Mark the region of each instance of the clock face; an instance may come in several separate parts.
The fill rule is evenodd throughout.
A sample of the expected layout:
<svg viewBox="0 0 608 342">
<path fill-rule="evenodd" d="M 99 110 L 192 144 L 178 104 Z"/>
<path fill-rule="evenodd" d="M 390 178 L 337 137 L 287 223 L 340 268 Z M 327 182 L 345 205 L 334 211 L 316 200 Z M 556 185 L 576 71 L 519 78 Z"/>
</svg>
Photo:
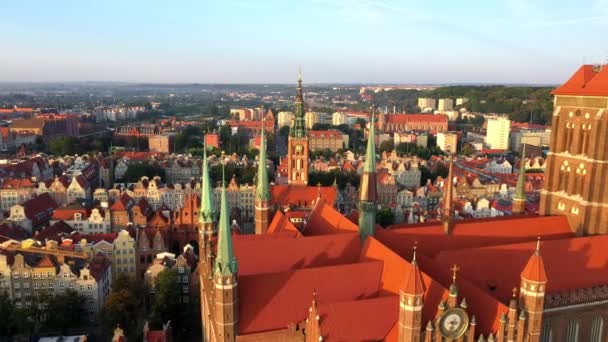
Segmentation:
<svg viewBox="0 0 608 342">
<path fill-rule="evenodd" d="M 295 149 L 297 149 L 295 150 L 299 152 L 302 151 L 302 145 L 296 145 Z"/>
<path fill-rule="evenodd" d="M 452 339 L 456 339 L 462 336 L 466 331 L 469 322 L 467 313 L 461 308 L 453 308 L 446 311 L 441 317 L 439 321 L 439 328 L 441 333 L 445 338 Z"/>
</svg>

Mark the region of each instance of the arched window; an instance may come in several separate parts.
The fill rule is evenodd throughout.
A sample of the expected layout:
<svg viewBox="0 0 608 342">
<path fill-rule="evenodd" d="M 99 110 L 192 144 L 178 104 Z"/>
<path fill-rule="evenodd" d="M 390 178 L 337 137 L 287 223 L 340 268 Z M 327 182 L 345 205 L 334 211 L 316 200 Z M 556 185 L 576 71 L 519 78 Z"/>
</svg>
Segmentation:
<svg viewBox="0 0 608 342">
<path fill-rule="evenodd" d="M 568 180 L 569 174 L 571 170 L 568 160 L 564 160 L 561 167 L 560 167 L 559 188 L 558 190 L 566 191 L 567 193 Z"/>
<path fill-rule="evenodd" d="M 580 163 L 577 168 L 576 170 L 575 179 L 575 187 L 576 187 L 575 191 L 577 194 L 581 194 L 583 189 L 583 185 L 584 183 L 583 181 L 587 173 L 587 171 L 584 163 Z"/>
<path fill-rule="evenodd" d="M 567 329 L 566 330 L 566 336 L 565 342 L 578 342 L 579 336 L 579 323 L 576 321 L 571 321 L 568 325 Z"/>
<path fill-rule="evenodd" d="M 592 126 L 591 123 L 583 123 L 581 127 L 582 131 L 582 147 L 580 153 L 585 154 L 587 153 L 587 150 L 589 146 L 589 139 L 591 131 Z"/>
<path fill-rule="evenodd" d="M 591 337 L 590 341 L 593 342 L 599 342 L 603 341 L 603 325 L 604 321 L 602 316 L 597 316 L 593 318 L 591 330 Z"/>
<path fill-rule="evenodd" d="M 541 333 L 541 342 L 553 342 L 552 333 L 552 329 L 548 321 L 543 324 L 543 327 Z"/>
</svg>

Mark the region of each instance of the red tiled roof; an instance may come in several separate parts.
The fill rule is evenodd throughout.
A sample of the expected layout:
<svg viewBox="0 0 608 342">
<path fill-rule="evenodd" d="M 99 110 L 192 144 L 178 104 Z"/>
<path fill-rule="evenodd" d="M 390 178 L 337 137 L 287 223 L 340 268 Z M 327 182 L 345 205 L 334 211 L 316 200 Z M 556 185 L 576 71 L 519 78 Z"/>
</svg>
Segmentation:
<svg viewBox="0 0 608 342">
<path fill-rule="evenodd" d="M 27 201 L 23 203 L 25 214 L 32 221 L 32 225 L 36 226 L 43 222 L 48 220 L 51 218 L 53 210 L 57 208 L 57 205 L 51 196 L 48 193 L 44 193 Z"/>
<path fill-rule="evenodd" d="M 421 122 L 429 122 L 446 123 L 447 125 L 448 120 L 447 116 L 443 115 L 423 114 L 395 114 L 391 115 L 385 115 L 385 123 L 398 123 Z"/>
<path fill-rule="evenodd" d="M 328 304 L 333 302 L 346 301 L 375 297 L 378 292 L 383 266 L 382 262 L 371 262 L 296 270 L 278 273 L 243 276 L 239 276 L 239 329 L 241 334 L 251 333 L 285 328 L 289 324 L 303 321 L 307 316 L 312 293 L 316 290 L 319 302 Z"/>
<path fill-rule="evenodd" d="M 268 227 L 267 232 L 269 234 L 274 234 L 280 232 L 289 232 L 294 234 L 299 237 L 301 234 L 297 228 L 292 224 L 280 210 L 277 210 L 273 218 Z"/>
<path fill-rule="evenodd" d="M 409 258 L 414 245 L 418 241 L 418 251 L 423 254 L 432 257 L 442 251 L 467 248 L 523 242 L 534 240 L 540 235 L 544 240 L 570 237 L 574 235 L 565 216 L 543 216 L 530 215 L 526 216 L 475 219 L 456 221 L 452 233 L 448 235 L 444 233 L 443 228 L 440 224 L 434 223 L 411 225 L 404 224 L 394 225 L 386 229 L 376 231 L 376 238 L 400 255 Z"/>
<path fill-rule="evenodd" d="M 300 186 L 278 185 L 274 185 L 271 189 L 271 197 L 276 205 L 285 206 L 291 205 L 312 207 L 313 201 L 317 199 L 319 191 L 319 187 L 315 186 Z M 321 197 L 328 203 L 334 203 L 337 196 L 336 187 L 320 187 Z"/>
<path fill-rule="evenodd" d="M 66 235 L 71 233 L 74 231 L 72 227 L 67 224 L 63 221 L 58 221 L 48 227 L 46 227 L 35 234 L 34 238 L 39 241 L 53 240 L 59 242 L 61 239 L 60 235 Z"/>
<path fill-rule="evenodd" d="M 547 282 L 547 277 L 544 265 L 543 259 L 539 252 L 535 251 L 530 258 L 527 263 L 521 274 L 521 277 L 530 281 L 539 282 Z"/>
<path fill-rule="evenodd" d="M 608 262 L 608 236 L 604 235 L 548 240 L 542 240 L 540 251 L 546 272 L 548 293 L 557 293 L 577 289 L 588 288 L 605 284 L 608 274 L 608 268 L 605 267 Z M 528 263 L 536 247 L 536 241 L 530 242 L 441 252 L 436 258 L 437 262 L 444 265 L 457 263 L 460 267 L 462 276 L 472 281 L 505 303 L 511 296 L 511 289 L 520 284 L 520 275 Z M 496 287 L 494 291 L 489 291 L 489 284 Z M 575 275 L 563 270 L 576 270 Z"/>
<path fill-rule="evenodd" d="M 53 211 L 52 220 L 60 220 L 69 221 L 74 220 L 74 214 L 78 213 L 82 214 L 82 218 L 85 219 L 89 216 L 89 212 L 87 209 L 83 208 L 76 208 L 68 207 L 64 208 L 60 207 L 61 208 L 58 208 Z"/>
<path fill-rule="evenodd" d="M 385 297 L 326 304 L 320 302 L 318 306 L 321 332 L 324 341 L 382 341 L 393 327 L 398 319 L 399 311 L 399 296 L 387 296 Z"/>
<path fill-rule="evenodd" d="M 358 234 L 339 234 L 341 235 L 300 238 L 265 239 L 257 238 L 244 239 L 240 237 L 233 239 L 236 258 L 239 262 L 239 275 L 244 276 L 254 274 L 258 274 L 280 272 L 297 269 L 351 263 L 358 261 L 361 244 Z"/>
<path fill-rule="evenodd" d="M 44 255 L 44 257 L 37 263 L 36 267 L 41 268 L 53 267 L 55 266 L 51 259 L 49 255 Z"/>
<path fill-rule="evenodd" d="M 0 243 L 6 241 L 7 238 L 19 241 L 26 239 L 28 235 L 24 229 L 18 226 L 14 226 L 5 223 L 0 225 Z"/>
<path fill-rule="evenodd" d="M 13 107 L 15 108 L 7 108 L 9 109 L 0 108 L 0 113 L 29 113 L 33 112 L 33 108 L 17 107 Z"/>
<path fill-rule="evenodd" d="M 111 205 L 110 210 L 117 211 L 125 211 L 130 208 L 131 205 L 133 201 L 131 197 L 125 193 L 123 193 L 118 200 L 116 200 L 112 206 Z"/>
<path fill-rule="evenodd" d="M 358 232 L 358 226 L 349 220 L 335 209 L 326 203 L 322 198 L 315 206 L 309 217 L 305 228 L 303 231 L 304 235 L 309 236 L 315 235 L 332 234 L 343 232 L 351 232 L 355 233 Z"/>
<path fill-rule="evenodd" d="M 593 65 L 582 65 L 571 77 L 571 78 L 552 92 L 553 95 L 575 95 L 598 96 L 604 96 L 608 95 L 608 69 L 605 65 L 598 72 Z"/>
<path fill-rule="evenodd" d="M 17 189 L 27 187 L 33 187 L 33 184 L 31 180 L 27 178 L 20 179 L 18 178 L 5 178 L 2 184 L 2 189 Z"/>
<path fill-rule="evenodd" d="M 424 285 L 422 279 L 421 273 L 417 263 L 412 261 L 410 265 L 410 269 L 407 277 L 402 288 L 404 293 L 417 295 L 424 294 Z"/>
</svg>

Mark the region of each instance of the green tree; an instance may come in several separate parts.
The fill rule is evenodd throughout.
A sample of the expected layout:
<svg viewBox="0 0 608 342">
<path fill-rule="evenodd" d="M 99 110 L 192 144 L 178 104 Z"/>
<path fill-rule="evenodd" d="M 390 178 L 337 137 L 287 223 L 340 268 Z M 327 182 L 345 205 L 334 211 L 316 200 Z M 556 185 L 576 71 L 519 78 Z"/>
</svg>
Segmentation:
<svg viewBox="0 0 608 342">
<path fill-rule="evenodd" d="M 16 320 L 17 312 L 16 308 L 13 301 L 9 297 L 7 291 L 0 291 L 0 322 L 3 322 L 0 325 L 0 340 L 4 340 L 4 338 L 15 335 L 18 331 L 18 325 Z M 0 276 L 0 282 L 2 282 L 2 278 Z"/>
<path fill-rule="evenodd" d="M 461 153 L 466 156 L 470 156 L 471 155 L 476 151 L 474 146 L 470 143 L 465 143 L 462 148 Z"/>
<path fill-rule="evenodd" d="M 49 299 L 47 311 L 47 318 L 44 326 L 51 331 L 58 331 L 67 336 L 69 328 L 77 328 L 83 326 L 86 321 L 87 313 L 85 305 L 87 301 L 87 297 L 72 289 L 69 289 L 62 293 L 56 294 Z"/>
<path fill-rule="evenodd" d="M 393 150 L 394 148 L 394 141 L 392 140 L 384 140 L 380 145 L 380 152 L 388 151 L 389 152 Z"/>
<path fill-rule="evenodd" d="M 166 269 L 159 273 L 155 281 L 154 301 L 152 308 L 152 324 L 158 326 L 169 320 L 171 320 L 175 330 L 179 330 L 179 319 L 182 315 L 182 310 L 184 309 L 180 304 L 180 289 L 177 280 L 177 272 L 172 269 Z"/>
<path fill-rule="evenodd" d="M 160 165 L 156 164 L 134 163 L 129 164 L 128 168 L 124 175 L 122 180 L 126 182 L 136 182 L 140 180 L 142 176 L 147 176 L 150 178 L 157 176 L 161 177 L 161 179 L 165 179 L 165 171 Z"/>
<path fill-rule="evenodd" d="M 112 291 L 107 298 L 102 311 L 102 322 L 106 335 L 110 335 L 116 326 L 120 325 L 123 330 L 128 334 L 128 340 L 141 340 L 140 333 L 143 326 L 143 319 L 145 304 L 144 300 L 146 289 L 142 282 L 134 279 L 124 274 L 119 274 L 112 285 Z"/>
<path fill-rule="evenodd" d="M 393 212 L 388 208 L 384 208 L 382 209 L 377 211 L 376 216 L 376 222 L 383 227 L 386 227 L 394 223 L 395 218 Z"/>
</svg>

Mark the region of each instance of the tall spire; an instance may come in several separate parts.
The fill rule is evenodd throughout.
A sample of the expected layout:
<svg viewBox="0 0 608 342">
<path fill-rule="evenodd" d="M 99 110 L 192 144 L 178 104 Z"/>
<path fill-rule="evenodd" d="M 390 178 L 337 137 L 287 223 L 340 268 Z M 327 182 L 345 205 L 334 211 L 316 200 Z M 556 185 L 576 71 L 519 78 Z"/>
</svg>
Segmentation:
<svg viewBox="0 0 608 342">
<path fill-rule="evenodd" d="M 265 129 L 265 117 L 263 120 L 263 127 L 261 132 L 259 157 L 257 178 L 256 197 L 257 199 L 267 201 L 270 199 L 269 182 L 267 167 L 266 160 L 267 162 L 266 146 Z"/>
<path fill-rule="evenodd" d="M 368 139 L 366 151 L 366 158 L 364 168 L 364 172 L 371 172 L 376 173 L 376 165 L 375 142 L 375 116 L 374 109 L 372 106 L 372 109 Z"/>
<path fill-rule="evenodd" d="M 375 134 L 374 108 L 372 106 L 372 111 L 370 123 L 370 131 L 369 133 L 364 167 L 360 185 L 359 218 L 359 232 L 362 239 L 365 239 L 367 236 L 374 235 L 376 220 L 376 204 L 377 198 L 376 177 L 375 142 L 374 144 Z"/>
<path fill-rule="evenodd" d="M 525 187 L 525 183 L 526 179 L 525 174 L 525 144 L 524 144 L 521 158 L 520 163 L 518 179 L 515 193 L 513 198 L 512 207 L 512 214 L 523 214 L 525 211 L 526 198 Z"/>
<path fill-rule="evenodd" d="M 299 70 L 297 90 L 294 106 L 295 106 L 294 115 L 294 123 L 290 131 L 290 135 L 296 137 L 306 137 L 305 116 L 305 108 L 304 104 L 302 84 L 301 69 Z"/>
<path fill-rule="evenodd" d="M 453 162 L 454 164 L 453 157 L 451 157 L 449 163 L 449 169 L 448 176 L 446 180 L 444 195 L 442 212 L 441 219 L 444 229 L 444 234 L 450 234 L 452 230 L 453 226 L 452 215 L 453 217 Z"/>
<path fill-rule="evenodd" d="M 206 149 L 206 144 L 204 141 L 203 148 L 202 177 L 201 188 L 201 197 L 199 219 L 199 223 L 209 223 L 215 221 L 216 215 L 213 198 L 213 193 L 210 180 L 209 171 Z"/>
<path fill-rule="evenodd" d="M 226 276 L 237 274 L 237 261 L 234 255 L 229 217 L 225 183 L 224 178 L 224 167 L 222 170 L 222 183 L 221 198 L 220 215 L 218 224 L 219 228 L 217 251 L 217 255 L 215 261 L 215 275 Z"/>
</svg>

